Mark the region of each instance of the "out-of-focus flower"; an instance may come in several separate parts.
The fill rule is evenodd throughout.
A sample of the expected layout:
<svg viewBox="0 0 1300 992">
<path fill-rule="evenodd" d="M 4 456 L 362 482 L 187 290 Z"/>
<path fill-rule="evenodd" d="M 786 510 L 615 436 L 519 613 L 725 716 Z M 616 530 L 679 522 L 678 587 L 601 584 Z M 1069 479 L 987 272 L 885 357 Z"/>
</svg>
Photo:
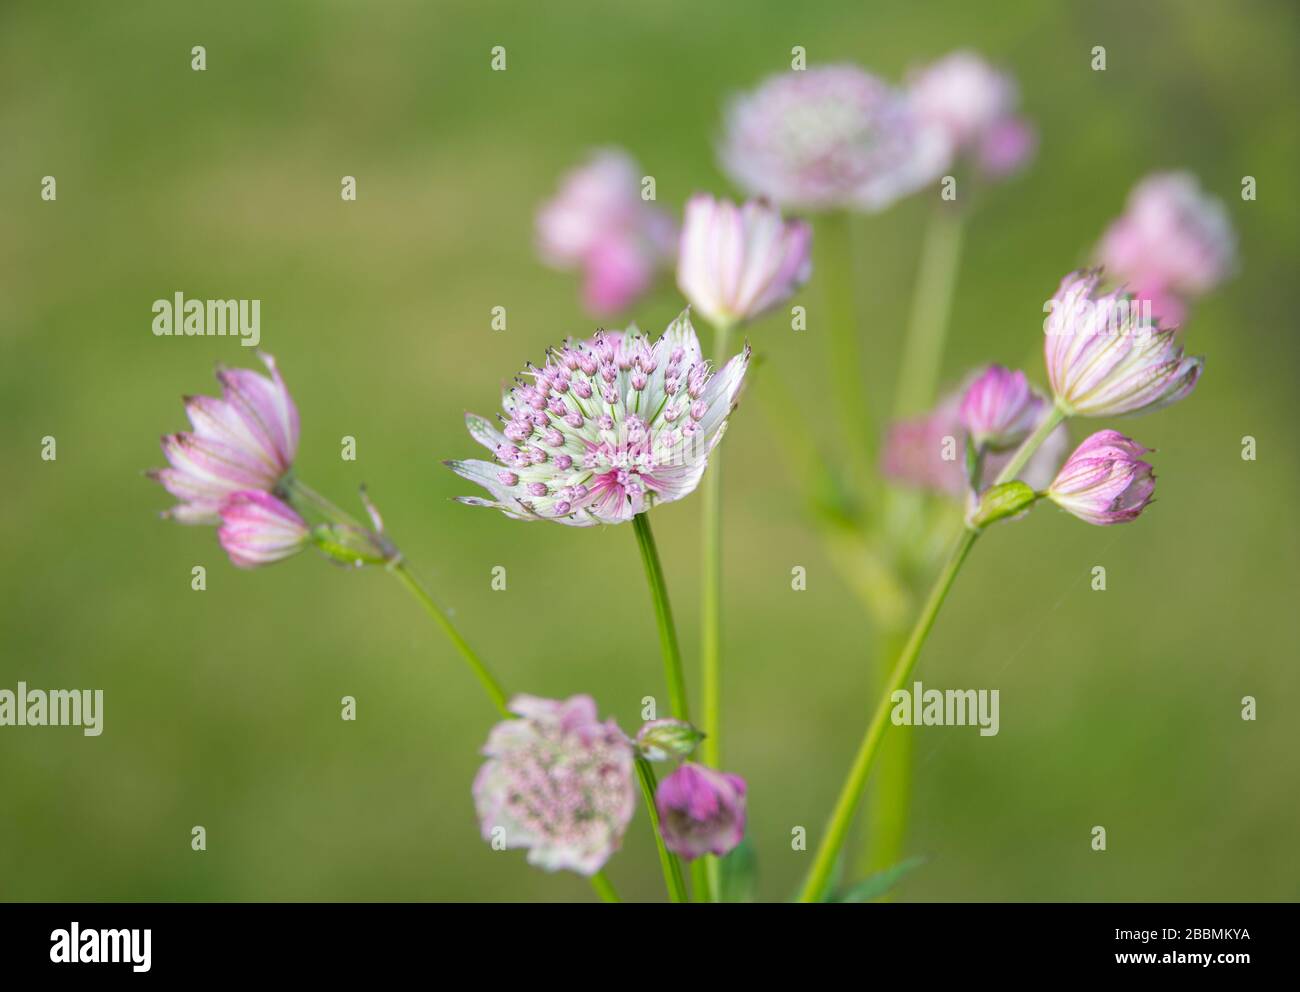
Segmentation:
<svg viewBox="0 0 1300 992">
<path fill-rule="evenodd" d="M 706 854 L 723 856 L 739 845 L 744 835 L 746 819 L 746 784 L 742 778 L 687 762 L 660 783 L 654 799 L 660 817 L 663 840 L 668 849 L 689 861 Z"/>
<path fill-rule="evenodd" d="M 671 759 L 684 759 L 692 753 L 704 735 L 689 723 L 678 719 L 666 718 L 647 722 L 636 735 L 635 744 L 641 756 L 650 761 L 663 761 Z"/>
<path fill-rule="evenodd" d="M 811 275 L 811 228 L 804 220 L 785 221 L 778 209 L 762 200 L 752 200 L 740 205 L 699 193 L 686 205 L 677 270 L 678 286 L 692 305 L 716 326 L 727 326 L 756 317 L 790 297 Z"/>
<path fill-rule="evenodd" d="M 1191 393 L 1203 370 L 1203 357 L 1185 357 L 1172 329 L 1161 329 L 1144 317 L 1142 304 L 1120 291 L 1099 295 L 1100 270 L 1074 272 L 1066 276 L 1049 305 L 1051 310 L 1045 322 L 1045 355 L 1047 371 L 1057 406 L 1068 415 L 1096 417 L 1151 411 L 1176 402 Z"/>
<path fill-rule="evenodd" d="M 225 500 L 220 511 L 221 524 L 218 530 L 218 540 L 234 565 L 243 568 L 252 568 L 282 560 L 298 553 L 311 543 L 311 531 L 306 521 L 289 505 L 269 493 L 254 490 L 234 493 Z"/>
<path fill-rule="evenodd" d="M 1008 74 L 999 71 L 972 51 L 956 51 L 912 74 L 907 91 L 913 108 L 922 120 L 941 129 L 949 143 L 953 155 L 971 156 L 982 172 L 999 178 L 1021 168 L 1033 153 L 1036 142 L 1033 126 L 1015 114 L 1019 96 L 1016 84 Z"/>
<path fill-rule="evenodd" d="M 890 424 L 881 453 L 881 470 L 885 477 L 901 485 L 935 491 L 959 498 L 968 495 L 970 489 L 965 470 L 965 444 L 968 434 L 961 417 L 962 401 L 973 381 L 969 377 L 966 384 L 944 397 L 930 413 Z M 1067 429 L 1062 425 L 1051 432 L 1018 476 L 1036 490 L 1046 486 L 1065 456 L 1069 442 Z M 981 488 L 997 476 L 1014 455 L 1014 447 L 998 451 L 989 451 L 982 461 Z M 1028 426 L 1030 433 L 1050 411 L 1050 404 L 1039 396 L 1032 400 L 1034 413 Z"/>
<path fill-rule="evenodd" d="M 1224 203 L 1202 191 L 1195 177 L 1185 172 L 1152 174 L 1141 181 L 1130 193 L 1124 214 L 1105 231 L 1098 249 L 1099 260 L 1113 276 L 1125 281 L 1138 298 L 1151 300 L 1156 315 L 1169 325 L 1181 324 L 1185 298 L 1194 298 L 1214 288 L 1232 271 L 1236 256 L 1236 239 Z"/>
<path fill-rule="evenodd" d="M 517 519 L 547 519 L 574 526 L 624 522 L 658 504 L 681 499 L 697 487 L 712 449 L 720 440 L 747 370 L 750 354 L 748 346 L 715 374 L 705 362 L 688 313 L 683 311 L 654 344 L 634 326 L 623 332 L 602 331 L 586 342 L 569 341 L 561 348 L 551 350 L 542 369 L 530 364 L 503 397 L 503 430 L 481 417 L 467 415 L 469 434 L 496 456 L 496 462 L 474 460 L 446 462 L 454 472 L 486 488 L 492 498 L 459 497 L 459 502 L 496 508 Z"/>
<path fill-rule="evenodd" d="M 528 862 L 549 871 L 565 869 L 589 876 L 598 871 L 619 847 L 635 805 L 633 746 L 613 720 L 599 722 L 594 700 L 582 694 L 562 702 L 523 695 L 512 698 L 509 709 L 521 718 L 499 722 L 490 733 L 483 753 L 488 757 L 475 778 L 472 790 L 484 840 L 503 844 L 507 849 L 528 848 Z"/>
<path fill-rule="evenodd" d="M 271 377 L 245 369 L 218 368 L 217 375 L 223 397 L 193 396 L 184 399 L 193 430 L 162 436 L 162 449 L 171 467 L 148 473 L 181 502 L 165 514 L 182 523 L 217 524 L 222 506 L 230 495 L 243 491 L 271 492 L 291 469 L 299 438 L 299 414 L 271 356 L 259 353 Z"/>
<path fill-rule="evenodd" d="M 1108 525 L 1128 522 L 1136 518 L 1151 500 L 1156 485 L 1151 466 L 1140 458 L 1150 450 L 1114 430 L 1104 430 L 1087 437 L 1067 460 L 1047 491 L 1047 496 L 1059 506 L 1083 520 L 1096 525 Z"/>
<path fill-rule="evenodd" d="M 782 207 L 819 211 L 842 208 L 877 211 L 936 179 L 949 162 L 950 149 L 942 130 L 918 118 L 903 93 L 853 65 L 837 65 L 783 73 L 766 79 L 756 90 L 734 99 L 727 111 L 721 154 L 724 170 L 750 195 L 766 197 Z"/>
<path fill-rule="evenodd" d="M 961 421 L 975 446 L 1003 450 L 1019 444 L 1026 438 L 1041 419 L 1047 401 L 1033 392 L 1023 372 L 1010 370 L 995 364 L 976 377 L 963 394 L 959 413 Z"/>
<path fill-rule="evenodd" d="M 651 286 L 657 273 L 671 265 L 676 249 L 677 229 L 671 217 L 641 197 L 641 174 L 634 160 L 621 150 L 605 149 L 593 153 L 588 162 L 566 175 L 556 196 L 541 208 L 536 219 L 539 251 L 546 263 L 563 270 L 581 269 L 584 277 L 583 297 L 585 306 L 596 316 L 609 316 L 626 308 Z"/>
</svg>

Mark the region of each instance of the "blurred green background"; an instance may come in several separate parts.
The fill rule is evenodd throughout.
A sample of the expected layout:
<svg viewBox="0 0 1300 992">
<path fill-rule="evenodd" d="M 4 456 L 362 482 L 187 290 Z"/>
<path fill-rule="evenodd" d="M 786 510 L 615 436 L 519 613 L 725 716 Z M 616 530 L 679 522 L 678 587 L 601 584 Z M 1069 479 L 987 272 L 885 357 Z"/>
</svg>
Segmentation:
<svg viewBox="0 0 1300 992">
<path fill-rule="evenodd" d="M 468 790 L 494 713 L 444 640 L 383 572 L 345 573 L 310 555 L 249 574 L 228 565 L 211 531 L 158 520 L 170 499 L 140 471 L 163 463 L 157 436 L 184 426 L 181 393 L 214 392 L 213 362 L 254 363 L 234 339 L 154 338 L 149 307 L 160 296 L 261 298 L 263 346 L 278 359 L 303 415 L 299 475 L 354 510 L 356 486 L 367 482 L 395 538 L 510 689 L 554 696 L 588 692 L 630 732 L 645 694 L 664 695 L 652 613 L 629 527 L 584 531 L 518 522 L 449 502 L 471 488 L 438 462 L 475 453 L 460 414 L 495 412 L 500 383 L 563 336 L 590 332 L 573 277 L 545 270 L 533 255 L 533 210 L 591 146 L 623 144 L 657 180 L 659 201 L 676 211 L 693 190 L 730 191 L 713 158 L 722 100 L 786 65 L 796 44 L 816 63 L 851 59 L 888 76 L 962 46 L 1012 69 L 1042 136 L 1039 156 L 1025 176 L 993 192 L 969 225 L 944 373 L 950 382 L 982 360 L 1024 365 L 1040 383 L 1041 302 L 1087 253 L 1136 180 L 1153 169 L 1188 168 L 1227 203 L 1242 243 L 1239 275 L 1192 311 L 1187 342 L 1209 358 L 1205 380 L 1189 402 L 1124 426 L 1158 450 L 1159 502 L 1131 528 L 1093 529 L 1047 506 L 980 542 L 917 669 L 929 685 L 1001 689 L 1001 734 L 932 727 L 918 733 L 915 807 L 907 850 L 930 859 L 900 887 L 903 900 L 1288 900 L 1300 897 L 1296 494 L 1298 16 L 1291 3 L 744 3 L 157 3 L 6 3 L 0 9 L 0 347 L 0 447 L 6 472 L 0 528 L 0 686 L 104 688 L 105 731 L 0 728 L 0 897 L 10 900 L 588 900 L 592 892 L 576 875 L 548 876 L 481 842 Z M 865 619 L 826 559 L 758 402 L 736 414 L 726 441 L 726 766 L 748 778 L 762 899 L 787 898 L 812 855 L 790 850 L 794 825 L 816 840 L 869 712 L 872 662 Z M 927 206 L 917 197 L 858 225 L 866 389 L 887 410 Z M 795 384 L 806 415 L 833 437 L 815 283 L 805 294 L 813 329 L 798 337 L 779 316 L 751 329 L 753 345 Z M 660 508 L 653 516 L 692 672 L 697 654 L 698 500 Z M 640 809 L 608 873 L 626 899 L 663 898 L 650 830 Z M 667 287 L 634 314 L 657 331 L 682 304 Z M 509 71 L 489 72 L 491 46 L 507 46 Z M 359 201 L 340 201 L 341 176 L 358 177 Z M 1239 200 L 1241 176 L 1257 177 L 1258 201 Z M 1109 850 L 1090 851 L 1092 825 L 1108 828 Z M 341 696 L 357 697 L 359 720 L 340 721 Z M 190 851 L 192 825 L 207 827 L 208 851 Z M 1088 588 L 1093 565 L 1107 566 L 1108 591 Z M 43 175 L 58 177 L 57 202 L 39 199 Z M 207 592 L 190 590 L 192 566 L 208 567 Z M 492 566 L 507 567 L 508 591 L 490 591 Z M 1107 71 L 1089 69 L 1091 46 L 1107 47 Z M 1239 718 L 1244 694 L 1258 698 L 1258 721 Z M 791 592 L 792 566 L 808 568 L 808 590 Z M 40 460 L 42 436 L 57 437 L 57 462 Z M 509 330 L 489 330 L 495 305 L 508 308 Z M 340 460 L 342 436 L 357 438 L 358 461 Z M 202 44 L 209 68 L 191 72 L 190 47 Z M 1258 439 L 1257 461 L 1239 457 L 1245 434 Z"/>
</svg>

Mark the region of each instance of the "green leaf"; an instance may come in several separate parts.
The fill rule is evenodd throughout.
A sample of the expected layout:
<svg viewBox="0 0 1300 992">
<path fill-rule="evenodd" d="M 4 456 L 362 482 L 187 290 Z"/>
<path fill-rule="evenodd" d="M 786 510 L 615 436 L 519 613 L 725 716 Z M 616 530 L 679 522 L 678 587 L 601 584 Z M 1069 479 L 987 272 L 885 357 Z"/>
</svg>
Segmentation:
<svg viewBox="0 0 1300 992">
<path fill-rule="evenodd" d="M 757 856 L 751 840 L 747 837 L 728 854 L 720 860 L 719 885 L 718 901 L 731 903 L 754 902 L 757 879 Z"/>
<path fill-rule="evenodd" d="M 870 876 L 843 892 L 836 901 L 842 903 L 863 903 L 873 901 L 886 893 L 905 875 L 926 861 L 925 857 L 915 856 Z"/>
</svg>

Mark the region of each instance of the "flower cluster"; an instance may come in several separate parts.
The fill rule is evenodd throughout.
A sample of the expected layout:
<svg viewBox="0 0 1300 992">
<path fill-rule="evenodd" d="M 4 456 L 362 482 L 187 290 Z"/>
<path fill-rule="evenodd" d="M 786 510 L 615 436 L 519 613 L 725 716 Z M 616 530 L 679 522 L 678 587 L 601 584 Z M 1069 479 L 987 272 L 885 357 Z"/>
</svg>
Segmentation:
<svg viewBox="0 0 1300 992">
<path fill-rule="evenodd" d="M 517 519 L 545 519 L 572 526 L 625 522 L 654 505 L 681 499 L 696 488 L 738 396 L 750 360 L 749 346 L 715 373 L 705 361 L 687 312 L 681 313 L 655 343 L 634 327 L 622 332 L 599 331 L 590 341 L 570 341 L 551 352 L 541 369 L 530 364 L 504 396 L 500 430 L 482 417 L 467 415 L 470 435 L 495 455 L 495 462 L 472 460 L 446 462 L 454 472 L 486 489 L 492 498 L 460 497 L 462 503 L 496 508 Z"/>
<path fill-rule="evenodd" d="M 509 849 L 528 848 L 528 862 L 550 871 L 565 869 L 588 875 L 596 873 L 619 847 L 635 806 L 634 757 L 632 745 L 613 720 L 599 722 L 595 703 L 589 696 L 579 695 L 560 702 L 521 694 L 510 701 L 510 710 L 520 718 L 506 720 L 493 727 L 483 751 L 488 758 L 473 781 L 473 795 L 484 839 Z"/>
<path fill-rule="evenodd" d="M 1157 173 L 1143 179 L 1130 193 L 1125 213 L 1105 231 L 1098 249 L 1099 262 L 1114 276 L 1126 282 L 1138 299 L 1148 301 L 1163 324 L 1180 325 L 1186 314 L 1186 301 L 1210 291 L 1226 278 L 1235 264 L 1236 240 L 1224 204 L 1202 192 L 1195 177 L 1187 173 Z"/>
<path fill-rule="evenodd" d="M 641 198 L 641 175 L 635 162 L 623 151 L 607 149 L 594 152 L 587 163 L 565 176 L 557 195 L 542 207 L 536 219 L 539 251 L 546 262 L 562 270 L 579 269 L 583 274 L 583 303 L 596 316 L 608 316 L 624 310 L 650 287 L 658 273 L 671 265 L 676 249 L 677 229 L 671 217 Z"/>
</svg>

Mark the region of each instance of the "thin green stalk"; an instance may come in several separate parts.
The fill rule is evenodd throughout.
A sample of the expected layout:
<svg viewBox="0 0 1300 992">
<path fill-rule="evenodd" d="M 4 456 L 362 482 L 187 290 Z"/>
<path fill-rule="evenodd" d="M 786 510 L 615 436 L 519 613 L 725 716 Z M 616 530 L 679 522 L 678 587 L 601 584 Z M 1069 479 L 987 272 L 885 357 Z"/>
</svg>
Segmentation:
<svg viewBox="0 0 1300 992">
<path fill-rule="evenodd" d="M 420 603 L 426 612 L 438 625 L 464 658 L 500 713 L 508 719 L 512 716 L 507 707 L 507 694 L 445 614 L 419 582 L 404 561 L 398 560 L 388 567 L 388 571 L 395 575 Z"/>
<path fill-rule="evenodd" d="M 966 530 L 939 576 L 898 660 L 860 745 L 847 778 L 841 790 L 824 835 L 814 857 L 813 864 L 799 898 L 801 902 L 819 901 L 823 896 L 857 808 L 882 737 L 889 725 L 892 693 L 900 688 L 909 676 L 955 578 L 977 537 L 978 531 Z"/>
<path fill-rule="evenodd" d="M 680 650 L 663 573 L 647 512 L 633 516 L 633 523 L 654 605 L 665 669 L 672 717 L 689 722 L 686 687 Z"/>
<path fill-rule="evenodd" d="M 677 856 L 667 849 L 663 838 L 660 820 L 654 798 L 657 786 L 655 773 L 649 762 L 638 756 L 636 760 L 637 771 L 645 804 L 655 838 L 661 866 L 670 900 L 674 903 L 684 903 L 689 901 L 680 862 Z"/>
<path fill-rule="evenodd" d="M 949 204 L 934 209 L 926 230 L 908 327 L 904 342 L 894 412 L 896 419 L 922 412 L 932 402 L 938 379 L 960 261 L 963 223 L 961 211 Z"/>
<path fill-rule="evenodd" d="M 618 903 L 622 901 L 602 870 L 591 876 L 590 883 L 604 903 Z"/>
<path fill-rule="evenodd" d="M 998 485 L 1015 479 L 1048 436 L 1067 418 L 1067 414 L 1054 404 L 1048 414 L 1034 431 L 1024 442 L 998 476 L 993 484 Z"/>
<path fill-rule="evenodd" d="M 849 463 L 856 475 L 862 475 L 870 463 L 875 437 L 863 382 L 864 370 L 856 316 L 851 220 L 850 213 L 840 211 L 818 217 L 813 249 L 817 254 L 816 270 L 822 280 L 830 342 L 831 380 L 839 409 Z"/>
<path fill-rule="evenodd" d="M 865 820 L 865 843 L 861 852 L 860 874 L 864 876 L 888 869 L 901 862 L 910 802 L 914 735 L 912 727 L 897 727 L 882 743 L 875 774 L 868 790 Z M 877 636 L 879 665 L 878 684 L 882 689 L 890 675 L 885 666 L 900 653 L 905 643 L 904 631 L 886 630 Z"/>
</svg>

